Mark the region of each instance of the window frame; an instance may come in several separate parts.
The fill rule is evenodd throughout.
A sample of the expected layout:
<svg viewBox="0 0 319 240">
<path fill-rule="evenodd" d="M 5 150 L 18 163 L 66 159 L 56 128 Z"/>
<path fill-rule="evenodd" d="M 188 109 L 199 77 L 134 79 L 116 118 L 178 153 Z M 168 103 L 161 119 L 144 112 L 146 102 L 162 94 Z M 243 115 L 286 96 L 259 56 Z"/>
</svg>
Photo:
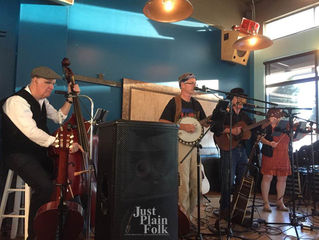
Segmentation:
<svg viewBox="0 0 319 240">
<path fill-rule="evenodd" d="M 263 62 L 263 63 L 265 67 L 265 74 L 264 87 L 265 87 L 264 91 L 265 101 L 269 101 L 268 97 L 267 96 L 267 88 L 286 86 L 297 84 L 301 84 L 307 82 L 314 82 L 315 84 L 315 104 L 316 104 L 315 108 L 316 110 L 315 115 L 315 119 L 318 124 L 319 117 L 318 119 L 319 113 L 319 104 L 318 83 L 319 79 L 318 74 L 318 67 L 319 50 L 314 50 L 307 52 L 303 53 L 285 57 L 279 58 L 272 60 Z M 315 76 L 313 77 L 300 79 L 289 81 L 284 81 L 272 84 L 266 84 L 266 76 L 271 74 L 270 73 L 270 64 L 287 60 L 304 56 L 306 56 L 307 55 L 313 55 L 314 59 L 313 60 L 315 71 Z M 269 107 L 270 106 L 265 103 L 265 108 Z"/>
</svg>

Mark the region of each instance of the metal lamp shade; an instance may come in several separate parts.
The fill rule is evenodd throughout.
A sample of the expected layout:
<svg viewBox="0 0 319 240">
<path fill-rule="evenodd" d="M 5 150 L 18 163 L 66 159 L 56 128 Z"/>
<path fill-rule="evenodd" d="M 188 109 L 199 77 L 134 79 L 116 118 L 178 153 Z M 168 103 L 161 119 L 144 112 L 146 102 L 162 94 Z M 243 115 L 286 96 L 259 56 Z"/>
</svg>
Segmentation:
<svg viewBox="0 0 319 240">
<path fill-rule="evenodd" d="M 232 46 L 234 47 L 232 48 L 242 51 L 250 51 L 263 49 L 269 47 L 273 44 L 273 41 L 267 37 L 262 35 L 257 35 L 252 35 L 241 38 L 235 41 Z"/>
<path fill-rule="evenodd" d="M 193 7 L 191 3 L 187 0 L 172 0 L 173 4 L 173 8 L 169 11 L 165 10 L 164 5 L 164 1 L 166 0 L 149 0 L 145 5 L 143 9 L 144 14 L 149 18 L 155 21 L 162 22 L 175 22 L 188 18 L 193 12 Z"/>
</svg>

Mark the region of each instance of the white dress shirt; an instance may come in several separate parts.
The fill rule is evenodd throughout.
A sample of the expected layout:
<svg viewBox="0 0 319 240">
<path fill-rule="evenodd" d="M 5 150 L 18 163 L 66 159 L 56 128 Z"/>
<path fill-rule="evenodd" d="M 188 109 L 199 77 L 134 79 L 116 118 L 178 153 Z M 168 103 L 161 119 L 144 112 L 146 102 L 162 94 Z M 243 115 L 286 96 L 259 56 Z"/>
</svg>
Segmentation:
<svg viewBox="0 0 319 240">
<path fill-rule="evenodd" d="M 37 144 L 44 147 L 48 147 L 55 141 L 55 137 L 51 136 L 41 129 L 37 127 L 35 120 L 32 118 L 33 114 L 31 110 L 31 106 L 29 104 L 25 99 L 17 95 L 15 95 L 8 98 L 3 106 L 3 111 L 21 132 L 31 140 Z M 51 119 L 56 123 L 61 123 L 65 120 L 67 116 L 62 113 L 61 108 L 57 111 L 49 102 L 46 98 L 38 101 L 42 109 L 42 106 L 44 101 L 47 113 L 47 118 Z M 30 93 L 31 92 L 28 86 L 24 89 Z"/>
</svg>

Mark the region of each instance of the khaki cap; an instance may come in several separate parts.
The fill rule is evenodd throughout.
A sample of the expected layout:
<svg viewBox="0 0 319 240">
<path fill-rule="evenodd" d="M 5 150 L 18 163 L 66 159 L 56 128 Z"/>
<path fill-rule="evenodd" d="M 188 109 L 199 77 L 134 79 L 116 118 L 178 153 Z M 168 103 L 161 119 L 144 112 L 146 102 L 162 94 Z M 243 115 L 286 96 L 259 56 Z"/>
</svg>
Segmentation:
<svg viewBox="0 0 319 240">
<path fill-rule="evenodd" d="M 61 79 L 62 77 L 54 71 L 48 67 L 44 66 L 40 66 L 33 69 L 31 73 L 31 78 L 35 77 L 39 77 L 47 79 Z"/>
</svg>

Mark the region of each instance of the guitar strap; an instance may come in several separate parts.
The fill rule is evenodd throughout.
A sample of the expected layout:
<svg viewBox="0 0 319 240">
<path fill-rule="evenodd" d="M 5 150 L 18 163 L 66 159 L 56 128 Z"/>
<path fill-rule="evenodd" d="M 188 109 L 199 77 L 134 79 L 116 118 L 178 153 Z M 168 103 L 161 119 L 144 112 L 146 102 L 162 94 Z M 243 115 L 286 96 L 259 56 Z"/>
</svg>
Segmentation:
<svg viewBox="0 0 319 240">
<path fill-rule="evenodd" d="M 182 103 L 181 96 L 179 95 L 174 97 L 175 99 L 175 103 L 176 107 L 175 116 L 174 122 L 177 123 L 177 122 L 180 118 L 182 111 Z"/>
</svg>

